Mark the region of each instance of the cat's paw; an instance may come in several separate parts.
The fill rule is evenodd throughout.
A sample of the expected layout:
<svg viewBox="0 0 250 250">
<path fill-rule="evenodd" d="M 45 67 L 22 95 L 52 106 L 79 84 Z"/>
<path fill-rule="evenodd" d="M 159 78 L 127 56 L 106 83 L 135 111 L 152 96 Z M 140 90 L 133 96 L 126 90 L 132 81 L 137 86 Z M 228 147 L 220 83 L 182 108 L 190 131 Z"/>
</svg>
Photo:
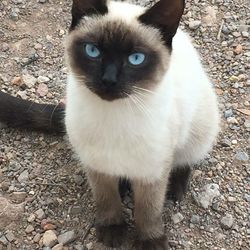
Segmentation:
<svg viewBox="0 0 250 250">
<path fill-rule="evenodd" d="M 124 241 L 127 229 L 127 225 L 124 223 L 120 224 L 108 225 L 102 226 L 104 225 L 96 225 L 96 232 L 98 241 L 103 243 L 105 246 L 112 247 L 119 247 Z"/>
<path fill-rule="evenodd" d="M 182 201 L 188 189 L 190 178 L 191 172 L 191 168 L 188 166 L 184 166 L 172 170 L 171 174 L 170 174 L 168 187 L 167 198 L 169 200 L 171 200 L 175 202 L 179 202 Z"/>
<path fill-rule="evenodd" d="M 134 245 L 134 249 L 137 250 L 167 250 L 169 249 L 169 245 L 168 242 L 167 237 L 164 236 L 159 238 L 154 239 L 142 240 L 137 240 Z"/>
</svg>

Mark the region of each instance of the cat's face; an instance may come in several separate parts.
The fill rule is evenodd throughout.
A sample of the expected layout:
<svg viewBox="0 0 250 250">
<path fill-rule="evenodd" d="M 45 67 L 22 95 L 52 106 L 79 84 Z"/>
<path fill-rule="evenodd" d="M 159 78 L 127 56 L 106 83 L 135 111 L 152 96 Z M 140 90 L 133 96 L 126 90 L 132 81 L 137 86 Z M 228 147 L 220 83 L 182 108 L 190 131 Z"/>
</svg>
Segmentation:
<svg viewBox="0 0 250 250">
<path fill-rule="evenodd" d="M 159 83 L 167 70 L 170 54 L 171 46 L 167 46 L 162 33 L 157 29 L 140 21 L 140 16 L 134 16 L 130 22 L 124 18 L 116 17 L 115 19 L 107 5 L 106 11 L 96 16 L 90 16 L 79 21 L 79 26 L 74 26 L 68 37 L 66 51 L 71 72 L 75 77 L 79 84 L 83 84 L 90 90 L 101 98 L 110 101 L 120 98 L 124 98 L 142 89 L 153 90 Z M 115 6 L 122 8 L 122 3 Z M 95 9 L 98 9 L 96 5 Z"/>
<path fill-rule="evenodd" d="M 84 25 L 72 32 L 70 36 L 70 41 L 68 45 L 69 60 L 71 69 L 80 83 L 84 84 L 93 92 L 105 100 L 112 100 L 125 97 L 134 91 L 138 91 L 138 88 L 152 89 L 158 83 L 165 72 L 168 64 L 168 58 L 169 50 L 163 44 L 160 38 L 160 34 L 156 29 L 150 28 L 147 29 L 138 23 L 132 27 L 121 21 L 112 21 L 107 17 L 101 17 L 97 18 L 90 18 L 87 22 L 93 25 Z"/>
</svg>

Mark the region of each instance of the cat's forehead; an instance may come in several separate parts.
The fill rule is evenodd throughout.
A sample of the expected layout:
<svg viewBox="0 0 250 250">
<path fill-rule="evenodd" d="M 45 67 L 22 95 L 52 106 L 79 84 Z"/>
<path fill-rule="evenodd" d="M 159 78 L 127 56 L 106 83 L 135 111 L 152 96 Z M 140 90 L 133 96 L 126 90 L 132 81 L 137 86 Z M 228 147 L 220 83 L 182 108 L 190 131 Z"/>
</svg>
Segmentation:
<svg viewBox="0 0 250 250">
<path fill-rule="evenodd" d="M 72 41 L 90 42 L 107 49 L 112 47 L 119 48 L 122 50 L 132 50 L 138 48 L 154 50 L 165 48 L 161 41 L 161 36 L 160 32 L 156 29 L 152 27 L 143 25 L 136 20 L 129 22 L 125 20 L 115 16 L 98 16 L 94 17 L 88 17 L 82 21 L 78 27 L 74 30 L 70 36 Z"/>
</svg>

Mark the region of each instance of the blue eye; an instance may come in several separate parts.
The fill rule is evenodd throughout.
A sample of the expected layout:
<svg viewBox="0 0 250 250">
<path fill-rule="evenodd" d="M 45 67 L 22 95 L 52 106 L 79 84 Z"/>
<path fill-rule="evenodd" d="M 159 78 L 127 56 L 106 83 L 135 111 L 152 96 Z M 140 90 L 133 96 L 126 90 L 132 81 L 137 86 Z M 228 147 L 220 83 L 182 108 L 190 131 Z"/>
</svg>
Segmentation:
<svg viewBox="0 0 250 250">
<path fill-rule="evenodd" d="M 133 65 L 139 65 L 143 63 L 145 59 L 145 54 L 141 53 L 135 53 L 131 54 L 128 58 L 128 61 Z"/>
<path fill-rule="evenodd" d="M 88 56 L 92 58 L 96 58 L 101 54 L 99 50 L 95 45 L 91 44 L 86 44 L 85 47 L 85 51 Z"/>
</svg>

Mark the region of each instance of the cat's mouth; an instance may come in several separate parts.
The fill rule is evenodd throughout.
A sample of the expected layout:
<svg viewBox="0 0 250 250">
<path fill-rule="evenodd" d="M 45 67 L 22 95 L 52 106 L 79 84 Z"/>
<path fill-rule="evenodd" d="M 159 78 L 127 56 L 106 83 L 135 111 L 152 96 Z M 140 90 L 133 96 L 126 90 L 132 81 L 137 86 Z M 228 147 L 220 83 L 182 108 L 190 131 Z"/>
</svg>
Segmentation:
<svg viewBox="0 0 250 250">
<path fill-rule="evenodd" d="M 129 94 L 128 91 L 123 90 L 112 87 L 98 88 L 89 87 L 90 91 L 91 91 L 102 99 L 108 101 L 113 101 L 119 99 L 128 97 Z"/>
</svg>

